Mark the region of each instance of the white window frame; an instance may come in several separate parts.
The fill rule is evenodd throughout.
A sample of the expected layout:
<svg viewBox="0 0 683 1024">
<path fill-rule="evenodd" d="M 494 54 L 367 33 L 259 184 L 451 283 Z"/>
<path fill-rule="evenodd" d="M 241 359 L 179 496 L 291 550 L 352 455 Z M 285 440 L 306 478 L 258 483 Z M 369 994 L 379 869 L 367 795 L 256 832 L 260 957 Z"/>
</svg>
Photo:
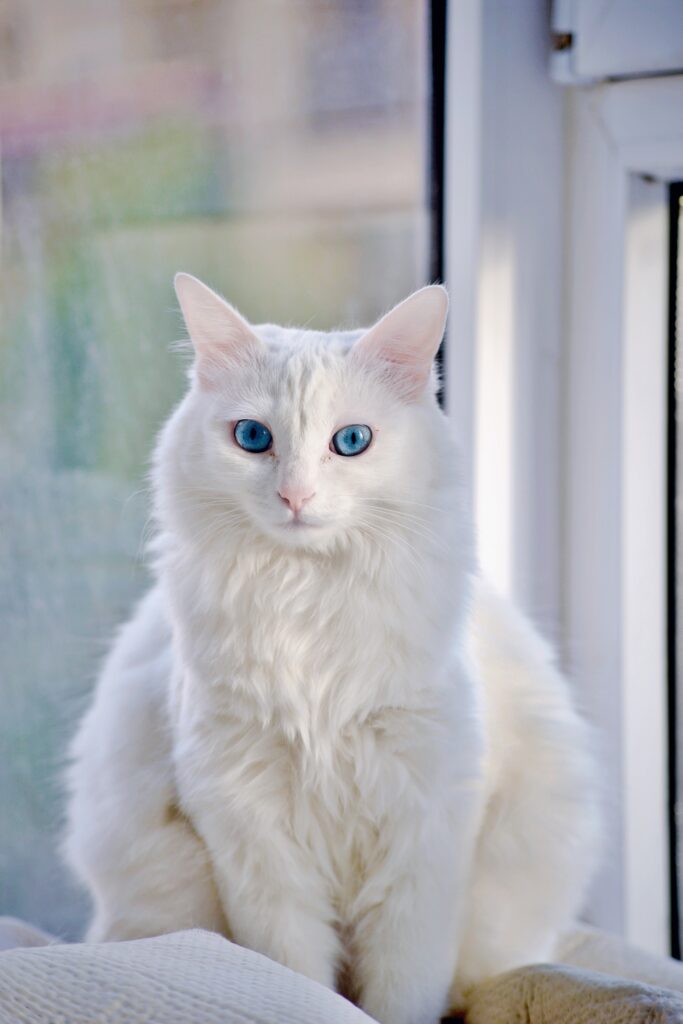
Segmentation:
<svg viewBox="0 0 683 1024">
<path fill-rule="evenodd" d="M 624 76 L 629 77 L 678 72 L 683 68 L 683 8 L 678 0 L 601 0 L 552 0 L 552 27 L 557 37 L 571 35 L 571 45 L 557 51 L 553 57 L 553 75 L 568 84 L 587 83 Z"/>
<path fill-rule="evenodd" d="M 562 89 L 549 77 L 547 24 L 536 0 L 518 0 L 513 11 L 494 0 L 461 0 L 449 13 L 446 163 L 446 273 L 452 299 L 447 368 L 447 399 L 455 433 L 462 445 L 478 523 L 482 564 L 499 588 L 520 603 L 557 645 L 581 704 L 599 732 L 609 830 L 604 865 L 589 901 L 589 920 L 655 952 L 669 953 L 665 558 L 667 182 L 683 179 L 683 75 Z M 524 152 L 513 153 L 515 137 Z"/>
<path fill-rule="evenodd" d="M 683 75 L 571 90 L 568 145 L 570 159 L 566 274 L 565 453 L 564 607 L 570 669 L 585 706 L 602 733 L 610 825 L 605 867 L 593 894 L 597 920 L 654 952 L 669 952 L 667 825 L 666 610 L 666 398 L 667 182 L 683 177 Z M 654 178 L 652 199 L 643 218 L 643 176 Z"/>
</svg>

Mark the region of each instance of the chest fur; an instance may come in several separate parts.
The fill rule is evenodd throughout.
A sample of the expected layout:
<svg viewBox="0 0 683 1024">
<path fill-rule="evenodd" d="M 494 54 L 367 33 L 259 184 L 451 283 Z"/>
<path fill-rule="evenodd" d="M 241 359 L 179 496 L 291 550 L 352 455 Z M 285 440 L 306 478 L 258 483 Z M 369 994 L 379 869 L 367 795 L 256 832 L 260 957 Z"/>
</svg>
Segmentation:
<svg viewBox="0 0 683 1024">
<path fill-rule="evenodd" d="M 176 574 L 173 583 L 173 621 L 178 658 L 173 704 L 177 777 L 190 817 L 202 806 L 209 815 L 222 807 L 236 835 L 286 834 L 312 854 L 333 890 L 350 898 L 352 882 L 371 873 L 390 838 L 387 822 L 399 818 L 413 821 L 431 805 L 448 805 L 447 791 L 473 769 L 469 735 L 460 731 L 475 719 L 468 704 L 473 694 L 458 660 L 450 657 L 458 625 L 459 595 L 453 586 L 440 587 L 444 566 L 425 557 L 421 566 L 431 585 L 408 570 L 399 577 L 394 566 L 363 561 L 317 564 L 313 559 L 260 557 L 252 545 L 223 569 L 194 580 L 191 571 Z"/>
<path fill-rule="evenodd" d="M 339 734 L 347 722 L 364 718 L 379 706 L 403 704 L 428 682 L 454 631 L 455 603 L 439 593 L 439 587 L 425 587 L 407 572 L 397 577 L 395 567 L 385 563 L 341 558 L 323 563 L 312 558 L 259 556 L 258 551 L 237 552 L 228 570 L 204 577 L 200 586 L 193 585 L 190 575 L 176 583 L 176 624 L 182 659 L 198 680 L 209 686 L 226 711 L 240 706 L 243 718 L 252 715 L 262 723 L 276 722 L 285 731 L 307 733 L 310 741 L 329 732 Z M 432 568 L 427 561 L 422 568 L 426 574 Z"/>
</svg>

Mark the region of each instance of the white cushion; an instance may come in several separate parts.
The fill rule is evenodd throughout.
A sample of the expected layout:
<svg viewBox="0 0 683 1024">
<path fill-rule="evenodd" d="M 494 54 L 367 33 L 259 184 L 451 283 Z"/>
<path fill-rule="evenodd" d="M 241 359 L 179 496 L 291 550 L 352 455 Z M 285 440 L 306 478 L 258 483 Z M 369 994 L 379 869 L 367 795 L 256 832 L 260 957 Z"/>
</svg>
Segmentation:
<svg viewBox="0 0 683 1024">
<path fill-rule="evenodd" d="M 216 934 L 195 930 L 148 939 L 106 944 L 52 944 L 6 951 L 0 954 L 0 1024 L 44 1024 L 51 1020 L 72 1024 L 216 1024 L 367 1024 L 372 1019 L 334 992 L 258 954 L 238 946 Z"/>
</svg>

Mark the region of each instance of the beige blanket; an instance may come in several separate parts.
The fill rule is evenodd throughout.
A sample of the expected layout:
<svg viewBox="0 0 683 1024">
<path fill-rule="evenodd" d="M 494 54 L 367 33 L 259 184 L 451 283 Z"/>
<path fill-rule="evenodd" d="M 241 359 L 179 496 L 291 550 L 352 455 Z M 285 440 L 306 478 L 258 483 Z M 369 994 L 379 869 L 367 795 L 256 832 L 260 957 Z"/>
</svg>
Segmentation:
<svg viewBox="0 0 683 1024">
<path fill-rule="evenodd" d="M 371 1019 L 338 995 L 263 957 L 208 932 L 189 931 L 147 940 L 103 945 L 62 945 L 27 925 L 7 918 L 0 923 L 0 992 L 0 1024 L 177 1024 L 364 1024 Z M 470 1024 L 674 1024 L 683 1024 L 683 964 L 645 954 L 599 932 L 583 929 L 567 937 L 562 949 L 563 965 L 541 965 L 510 972 L 476 988 L 471 995 L 467 1019 Z"/>
<path fill-rule="evenodd" d="M 603 1024 L 647 1024 L 683 1022 L 683 996 L 672 990 L 612 977 L 606 974 L 562 965 L 535 965 L 504 974 L 478 987 L 471 996 L 467 1017 L 468 1024 Z"/>
</svg>

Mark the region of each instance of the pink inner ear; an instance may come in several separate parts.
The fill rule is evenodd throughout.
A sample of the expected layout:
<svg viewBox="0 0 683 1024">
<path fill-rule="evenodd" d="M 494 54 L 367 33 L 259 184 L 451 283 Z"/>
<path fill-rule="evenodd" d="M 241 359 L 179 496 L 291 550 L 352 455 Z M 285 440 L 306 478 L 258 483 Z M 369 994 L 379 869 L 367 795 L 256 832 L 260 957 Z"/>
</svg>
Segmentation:
<svg viewBox="0 0 683 1024">
<path fill-rule="evenodd" d="M 207 388 L 215 387 L 217 374 L 230 366 L 242 364 L 251 360 L 263 350 L 262 343 L 238 311 L 202 282 L 188 274 L 180 273 L 175 276 L 174 284 L 189 334 L 195 350 L 197 374 L 201 384 Z"/>
<path fill-rule="evenodd" d="M 354 348 L 354 354 L 364 361 L 380 365 L 390 384 L 407 400 L 415 400 L 423 393 L 429 379 L 433 359 L 443 336 L 448 305 L 447 293 L 439 286 L 431 286 L 420 290 L 395 307 L 361 338 Z"/>
</svg>

